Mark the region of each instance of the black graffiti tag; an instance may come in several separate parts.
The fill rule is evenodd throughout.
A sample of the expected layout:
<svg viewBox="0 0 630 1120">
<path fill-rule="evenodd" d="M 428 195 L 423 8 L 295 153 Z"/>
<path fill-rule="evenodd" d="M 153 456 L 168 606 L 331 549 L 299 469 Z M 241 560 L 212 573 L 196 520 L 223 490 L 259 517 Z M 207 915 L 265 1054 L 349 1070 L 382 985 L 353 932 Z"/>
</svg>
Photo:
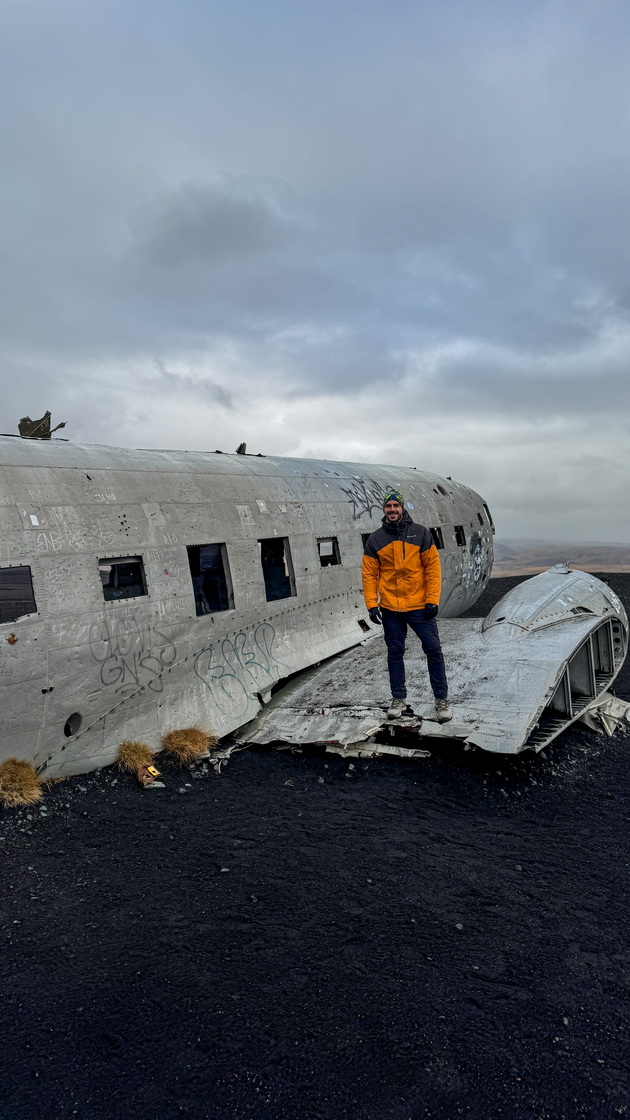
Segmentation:
<svg viewBox="0 0 630 1120">
<path fill-rule="evenodd" d="M 353 520 L 357 519 L 364 514 L 370 515 L 374 509 L 381 509 L 385 492 L 380 484 L 372 480 L 354 480 L 350 486 L 341 488 L 346 495 L 353 508 Z"/>
<path fill-rule="evenodd" d="M 145 683 L 152 692 L 161 693 L 163 689 L 162 673 L 174 663 L 177 657 L 177 649 L 172 640 L 170 628 L 164 624 L 153 624 L 143 631 L 135 618 L 123 618 L 92 625 L 90 633 L 90 649 L 93 660 L 100 664 L 100 679 L 104 686 L 113 688 L 116 693 L 128 694 Z"/>
</svg>

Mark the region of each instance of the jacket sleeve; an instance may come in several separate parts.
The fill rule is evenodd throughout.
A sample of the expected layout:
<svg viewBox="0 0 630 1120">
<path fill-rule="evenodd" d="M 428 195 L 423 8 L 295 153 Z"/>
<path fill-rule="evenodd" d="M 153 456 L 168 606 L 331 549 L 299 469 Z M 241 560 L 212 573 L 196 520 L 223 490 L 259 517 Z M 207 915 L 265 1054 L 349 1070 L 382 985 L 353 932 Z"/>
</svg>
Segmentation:
<svg viewBox="0 0 630 1120">
<path fill-rule="evenodd" d="M 377 557 L 365 553 L 362 560 L 362 575 L 363 591 L 367 610 L 378 606 L 378 581 L 379 565 Z"/>
<path fill-rule="evenodd" d="M 439 555 L 434 543 L 431 543 L 430 547 L 421 552 L 421 561 L 424 567 L 425 572 L 426 594 L 426 602 L 439 605 L 440 601 L 441 585 L 441 569 Z"/>
</svg>

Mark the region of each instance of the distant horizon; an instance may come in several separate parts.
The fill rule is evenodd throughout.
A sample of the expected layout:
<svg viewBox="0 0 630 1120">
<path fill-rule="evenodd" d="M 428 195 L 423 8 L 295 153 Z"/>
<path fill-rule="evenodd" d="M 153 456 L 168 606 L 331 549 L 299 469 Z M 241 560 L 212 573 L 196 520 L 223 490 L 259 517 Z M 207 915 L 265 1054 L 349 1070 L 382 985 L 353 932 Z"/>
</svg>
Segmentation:
<svg viewBox="0 0 630 1120">
<path fill-rule="evenodd" d="M 573 568 L 594 572 L 617 572 L 630 571 L 630 543 L 620 542 L 552 540 L 513 538 L 496 540 L 492 575 L 513 575 L 534 574 L 558 563 L 566 562 Z"/>
<path fill-rule="evenodd" d="M 508 537 L 497 534 L 495 537 L 495 544 L 518 544 L 531 546 L 555 544 L 560 545 L 564 544 L 583 547 L 615 547 L 626 548 L 630 547 L 630 539 L 627 541 L 618 541 L 590 539 L 588 540 L 582 539 L 555 537 Z"/>
</svg>

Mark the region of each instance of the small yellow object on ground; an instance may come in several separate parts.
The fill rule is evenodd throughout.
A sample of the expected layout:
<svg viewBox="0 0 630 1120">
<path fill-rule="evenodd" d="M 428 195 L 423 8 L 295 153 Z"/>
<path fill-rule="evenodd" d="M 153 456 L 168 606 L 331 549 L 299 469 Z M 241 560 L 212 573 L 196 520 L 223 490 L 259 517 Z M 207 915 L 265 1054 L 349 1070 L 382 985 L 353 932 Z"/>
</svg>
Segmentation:
<svg viewBox="0 0 630 1120">
<path fill-rule="evenodd" d="M 144 787 L 151 784 L 161 773 L 153 766 L 140 766 L 136 771 L 136 776 L 140 785 Z"/>
</svg>

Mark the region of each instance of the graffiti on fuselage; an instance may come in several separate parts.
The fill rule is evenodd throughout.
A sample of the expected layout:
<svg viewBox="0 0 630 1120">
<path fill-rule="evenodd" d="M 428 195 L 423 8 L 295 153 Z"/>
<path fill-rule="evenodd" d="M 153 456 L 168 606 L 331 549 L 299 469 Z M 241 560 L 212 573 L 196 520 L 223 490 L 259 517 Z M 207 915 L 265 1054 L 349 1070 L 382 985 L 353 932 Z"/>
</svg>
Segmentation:
<svg viewBox="0 0 630 1120">
<path fill-rule="evenodd" d="M 385 492 L 380 484 L 372 480 L 365 481 L 356 479 L 347 487 L 341 487 L 342 491 L 346 494 L 353 511 L 353 520 L 357 519 L 363 514 L 370 515 L 374 509 L 381 510 L 383 497 Z"/>
<path fill-rule="evenodd" d="M 90 648 L 92 659 L 100 665 L 100 680 L 104 686 L 113 688 L 116 693 L 126 695 L 144 684 L 153 692 L 161 693 L 163 689 L 162 672 L 174 664 L 177 657 L 177 650 L 172 638 L 170 629 L 166 623 L 153 623 L 144 631 L 131 615 L 114 620 L 95 624 L 90 629 Z"/>
<path fill-rule="evenodd" d="M 489 558 L 487 550 L 479 533 L 472 533 L 470 540 L 469 548 L 470 554 L 470 567 L 472 582 L 475 584 L 486 580 L 489 575 Z"/>
<path fill-rule="evenodd" d="M 277 657 L 274 648 L 276 641 L 276 630 L 270 623 L 264 622 L 257 625 L 253 631 L 240 631 L 232 637 L 226 637 L 201 651 L 195 658 L 194 667 L 196 674 L 208 689 L 215 705 L 222 711 L 226 709 L 236 716 L 244 714 L 258 691 L 267 689 L 289 670 Z"/>
</svg>

